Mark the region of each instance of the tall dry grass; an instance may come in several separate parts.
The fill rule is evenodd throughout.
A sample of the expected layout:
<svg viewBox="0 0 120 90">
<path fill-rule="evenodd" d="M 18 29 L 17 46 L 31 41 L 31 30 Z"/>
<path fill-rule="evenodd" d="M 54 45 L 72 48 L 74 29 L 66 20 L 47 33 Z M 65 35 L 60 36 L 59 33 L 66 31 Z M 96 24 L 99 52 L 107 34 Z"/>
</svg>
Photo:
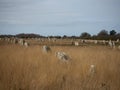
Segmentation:
<svg viewBox="0 0 120 90">
<path fill-rule="evenodd" d="M 51 46 L 52 50 L 52 52 L 47 54 L 42 52 L 42 47 L 38 45 L 28 47 L 28 48 L 22 46 L 10 44 L 2 45 L 1 43 L 0 48 L 0 90 L 120 90 L 120 51 L 116 50 L 111 50 L 110 48 L 102 46 L 97 46 L 91 47 L 89 46 L 85 47 L 65 46 Z M 72 59 L 68 64 L 64 63 L 59 60 L 55 57 L 55 52 L 57 52 L 58 51 L 63 51 L 67 53 Z M 92 74 L 90 74 L 89 69 L 91 64 L 95 65 L 96 73 Z"/>
</svg>

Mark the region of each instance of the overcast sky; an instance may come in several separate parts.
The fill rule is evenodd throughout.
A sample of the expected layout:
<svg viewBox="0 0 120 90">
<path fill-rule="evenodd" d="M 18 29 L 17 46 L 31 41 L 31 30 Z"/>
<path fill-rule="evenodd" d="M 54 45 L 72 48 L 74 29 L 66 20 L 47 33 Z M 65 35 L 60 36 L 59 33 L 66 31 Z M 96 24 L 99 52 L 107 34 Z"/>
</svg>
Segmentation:
<svg viewBox="0 0 120 90">
<path fill-rule="evenodd" d="M 87 32 L 91 34 L 97 34 L 100 30 L 105 29 L 109 31 L 110 30 L 114 29 L 118 32 L 120 32 L 120 0 L 0 0 L 0 34 L 9 34 L 28 33 L 36 33 L 42 35 L 79 35 L 83 32 Z"/>
</svg>

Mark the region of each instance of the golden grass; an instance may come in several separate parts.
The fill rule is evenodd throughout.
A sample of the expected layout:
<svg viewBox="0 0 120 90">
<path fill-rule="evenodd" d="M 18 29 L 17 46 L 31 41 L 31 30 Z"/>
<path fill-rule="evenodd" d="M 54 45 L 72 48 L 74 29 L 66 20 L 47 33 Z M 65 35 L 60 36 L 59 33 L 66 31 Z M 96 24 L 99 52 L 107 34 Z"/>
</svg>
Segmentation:
<svg viewBox="0 0 120 90">
<path fill-rule="evenodd" d="M 52 50 L 52 52 L 47 54 L 42 52 L 42 47 L 38 45 L 28 47 L 28 48 L 22 46 L 10 44 L 2 45 L 1 43 L 0 48 L 0 90 L 120 90 L 120 51 L 118 50 L 113 50 L 107 47 L 103 46 L 88 46 L 84 47 L 66 46 L 51 46 Z M 58 51 L 63 51 L 67 53 L 72 59 L 68 64 L 64 63 L 59 60 L 55 57 L 55 52 L 57 52 Z M 89 69 L 91 64 L 95 65 L 96 71 L 97 72 L 92 75 L 90 75 Z"/>
</svg>

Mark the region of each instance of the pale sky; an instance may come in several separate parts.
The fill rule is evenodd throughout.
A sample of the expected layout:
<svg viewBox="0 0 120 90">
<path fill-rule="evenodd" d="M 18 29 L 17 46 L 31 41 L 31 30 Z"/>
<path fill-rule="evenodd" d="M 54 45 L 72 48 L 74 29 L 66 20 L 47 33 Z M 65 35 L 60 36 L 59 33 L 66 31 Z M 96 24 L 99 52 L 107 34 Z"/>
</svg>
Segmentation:
<svg viewBox="0 0 120 90">
<path fill-rule="evenodd" d="M 117 30 L 115 31 L 120 32 L 120 0 L 0 0 L 0 34 L 9 34 L 28 33 L 34 33 L 42 35 L 79 35 L 83 32 L 87 32 L 91 34 L 97 34 L 100 30 L 105 29 L 109 31 L 110 30 Z"/>
</svg>

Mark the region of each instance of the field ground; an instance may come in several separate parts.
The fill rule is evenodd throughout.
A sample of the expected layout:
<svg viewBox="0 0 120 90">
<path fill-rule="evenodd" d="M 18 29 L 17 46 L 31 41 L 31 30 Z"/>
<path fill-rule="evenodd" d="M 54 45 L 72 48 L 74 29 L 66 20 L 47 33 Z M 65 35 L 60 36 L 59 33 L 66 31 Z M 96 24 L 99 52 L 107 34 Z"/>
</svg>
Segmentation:
<svg viewBox="0 0 120 90">
<path fill-rule="evenodd" d="M 50 46 L 52 50 L 50 53 L 43 53 L 42 48 L 42 46 L 38 45 L 33 45 L 26 48 L 26 47 L 14 44 L 0 43 L 0 90 L 120 90 L 120 51 L 116 49 L 112 49 L 106 46 L 84 46 L 86 47 L 78 46 Z M 71 60 L 67 63 L 65 63 L 61 61 L 55 56 L 55 52 L 57 52 L 58 51 L 63 51 L 67 53 L 71 58 Z M 91 74 L 89 70 L 90 69 L 90 65 L 95 65 L 95 73 Z"/>
</svg>

